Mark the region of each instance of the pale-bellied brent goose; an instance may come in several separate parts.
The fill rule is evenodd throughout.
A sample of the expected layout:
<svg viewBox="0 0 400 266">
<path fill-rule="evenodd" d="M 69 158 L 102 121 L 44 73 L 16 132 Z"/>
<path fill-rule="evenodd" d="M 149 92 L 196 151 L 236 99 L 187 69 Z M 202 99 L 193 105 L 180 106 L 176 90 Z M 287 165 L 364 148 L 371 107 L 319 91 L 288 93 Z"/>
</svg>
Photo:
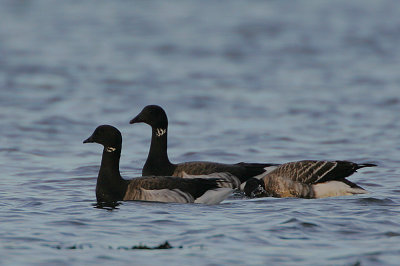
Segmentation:
<svg viewBox="0 0 400 266">
<path fill-rule="evenodd" d="M 124 200 L 135 200 L 165 202 L 192 203 L 217 204 L 229 196 L 234 191 L 229 188 L 222 188 L 221 181 L 229 177 L 230 173 L 218 173 L 211 175 L 206 178 L 188 178 L 184 179 L 179 177 L 155 176 L 141 177 L 130 180 L 126 180 L 121 177 L 119 169 L 120 158 L 122 143 L 122 137 L 120 131 L 114 127 L 109 125 L 103 125 L 96 128 L 92 135 L 82 143 L 98 143 L 104 146 L 101 164 L 97 180 L 96 191 L 97 202 L 114 202 Z"/>
<path fill-rule="evenodd" d="M 252 197 L 264 197 L 268 196 L 279 197 L 321 198 L 335 196 L 340 196 L 369 193 L 366 190 L 346 179 L 360 168 L 377 166 L 374 164 L 358 164 L 347 161 L 318 161 L 307 160 L 287 163 L 281 165 L 271 172 L 267 174 L 258 176 L 247 181 L 243 189 L 247 196 Z"/>
<path fill-rule="evenodd" d="M 130 122 L 130 124 L 144 122 L 152 127 L 152 135 L 150 148 L 148 156 L 142 171 L 142 176 L 157 175 L 166 175 L 171 176 L 186 177 L 186 175 L 208 175 L 217 172 L 227 172 L 235 176 L 227 183 L 229 187 L 238 188 L 240 184 L 252 177 L 272 171 L 279 164 L 263 163 L 247 163 L 225 164 L 213 162 L 188 162 L 176 164 L 171 163 L 168 157 L 167 150 L 168 119 L 166 113 L 160 106 L 154 105 L 148 105 L 134 118 Z"/>
</svg>

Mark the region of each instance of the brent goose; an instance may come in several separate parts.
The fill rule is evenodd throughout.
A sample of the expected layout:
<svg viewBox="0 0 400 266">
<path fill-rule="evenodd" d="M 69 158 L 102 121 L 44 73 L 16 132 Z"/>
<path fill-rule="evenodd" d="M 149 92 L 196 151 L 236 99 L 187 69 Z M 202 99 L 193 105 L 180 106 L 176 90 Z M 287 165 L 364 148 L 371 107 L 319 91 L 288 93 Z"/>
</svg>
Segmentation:
<svg viewBox="0 0 400 266">
<path fill-rule="evenodd" d="M 234 188 L 238 188 L 240 184 L 252 177 L 272 171 L 279 164 L 263 163 L 247 163 L 225 164 L 213 162 L 188 162 L 176 164 L 170 163 L 167 152 L 167 141 L 168 119 L 166 113 L 160 106 L 154 105 L 148 105 L 134 118 L 130 122 L 130 124 L 144 122 L 152 127 L 152 133 L 151 144 L 148 156 L 142 171 L 142 176 L 155 175 L 166 175 L 171 176 L 186 177 L 186 175 L 208 175 L 217 172 L 228 172 L 234 176 L 229 185 Z"/>
<path fill-rule="evenodd" d="M 220 173 L 214 174 L 205 179 L 203 178 L 191 178 L 183 179 L 178 177 L 156 176 L 141 177 L 130 180 L 126 180 L 121 177 L 119 169 L 120 158 L 122 143 L 122 137 L 120 131 L 114 127 L 109 125 L 103 125 L 96 128 L 92 135 L 82 143 L 98 143 L 104 146 L 101 164 L 97 180 L 96 191 L 97 202 L 114 202 L 124 200 L 136 200 L 166 202 L 189 203 L 217 204 L 229 196 L 233 190 L 229 188 L 221 188 L 221 179 L 226 179 L 229 173 Z"/>
<path fill-rule="evenodd" d="M 369 193 L 366 190 L 346 179 L 360 168 L 377 166 L 374 164 L 358 164 L 347 161 L 318 161 L 306 160 L 287 163 L 281 165 L 271 172 L 265 175 L 260 175 L 247 181 L 243 189 L 247 196 L 252 197 L 265 197 L 269 196 L 278 197 L 322 198 L 327 197 Z"/>
</svg>

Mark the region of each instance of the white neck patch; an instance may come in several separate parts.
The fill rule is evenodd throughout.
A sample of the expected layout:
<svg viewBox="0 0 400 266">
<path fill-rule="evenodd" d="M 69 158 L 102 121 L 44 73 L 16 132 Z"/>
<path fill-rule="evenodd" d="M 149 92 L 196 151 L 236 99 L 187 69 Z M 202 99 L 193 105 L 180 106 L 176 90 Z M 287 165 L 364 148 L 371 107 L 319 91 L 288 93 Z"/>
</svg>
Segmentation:
<svg viewBox="0 0 400 266">
<path fill-rule="evenodd" d="M 113 147 L 106 147 L 105 151 L 106 149 L 106 152 L 113 152 L 117 149 Z"/>
<path fill-rule="evenodd" d="M 156 136 L 159 137 L 163 136 L 167 131 L 167 129 L 157 128 L 156 131 Z"/>
</svg>

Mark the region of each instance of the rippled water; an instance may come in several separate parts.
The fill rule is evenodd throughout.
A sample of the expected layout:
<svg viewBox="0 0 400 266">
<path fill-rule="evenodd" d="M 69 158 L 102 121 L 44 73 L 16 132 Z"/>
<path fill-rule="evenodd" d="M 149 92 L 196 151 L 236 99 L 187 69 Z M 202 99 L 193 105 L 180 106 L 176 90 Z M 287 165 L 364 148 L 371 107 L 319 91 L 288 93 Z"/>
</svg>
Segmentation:
<svg viewBox="0 0 400 266">
<path fill-rule="evenodd" d="M 397 0 L 315 1 L 58 1 L 0 0 L 0 222 L 0 265 L 126 265 L 179 264 L 208 265 L 224 264 L 273 265 L 281 264 L 368 265 L 397 265 L 400 257 L 400 189 L 399 185 L 400 143 L 400 5 Z M 149 148 L 150 128 L 146 125 L 128 125 L 129 121 L 147 104 L 159 104 L 165 108 L 170 119 L 169 152 L 172 161 L 209 160 L 223 162 L 283 162 L 305 159 L 339 159 L 377 163 L 380 167 L 355 173 L 350 179 L 371 192 L 367 195 L 314 200 L 265 198 L 252 200 L 236 195 L 217 206 L 125 202 L 112 211 L 94 208 L 95 198 L 94 190 L 102 149 L 99 145 L 83 145 L 82 141 L 100 124 L 112 124 L 120 129 L 124 137 L 121 166 L 122 176 L 129 178 L 140 175 Z M 166 241 L 174 248 L 166 250 L 138 250 L 129 248 L 141 245 L 156 247 Z"/>
</svg>

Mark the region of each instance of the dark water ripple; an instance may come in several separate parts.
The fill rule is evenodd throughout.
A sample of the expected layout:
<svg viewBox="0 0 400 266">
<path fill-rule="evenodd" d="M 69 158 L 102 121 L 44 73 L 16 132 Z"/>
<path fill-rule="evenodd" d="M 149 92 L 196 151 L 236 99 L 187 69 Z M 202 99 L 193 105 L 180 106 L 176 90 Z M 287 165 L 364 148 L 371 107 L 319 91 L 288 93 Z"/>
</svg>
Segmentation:
<svg viewBox="0 0 400 266">
<path fill-rule="evenodd" d="M 310 0 L 306 5 L 301 1 L 228 1 L 176 2 L 150 1 L 140 2 L 102 1 L 56 2 L 45 0 L 5 1 L 0 2 L 0 183 L 0 265 L 92 265 L 105 264 L 122 265 L 185 264 L 208 265 L 293 265 L 397 265 L 400 252 L 400 200 L 399 196 L 400 134 L 399 59 L 400 5 L 394 0 L 375 1 L 367 0 L 325 2 Z M 165 107 L 170 118 L 169 151 L 172 161 L 208 160 L 226 162 L 282 162 L 305 159 L 342 159 L 379 164 L 378 168 L 361 170 L 350 178 L 371 192 L 367 195 L 313 200 L 267 198 L 251 200 L 238 193 L 220 205 L 211 206 L 133 202 L 125 202 L 116 206 L 96 206 L 94 191 L 102 147 L 82 144 L 98 124 L 113 124 L 120 129 L 124 137 L 121 168 L 123 177 L 130 178 L 140 175 L 149 148 L 150 128 L 146 125 L 129 126 L 128 121 L 147 104 L 159 104 Z M 165 250 L 138 250 L 134 246 L 158 247 L 166 241 L 174 248 Z"/>
</svg>

